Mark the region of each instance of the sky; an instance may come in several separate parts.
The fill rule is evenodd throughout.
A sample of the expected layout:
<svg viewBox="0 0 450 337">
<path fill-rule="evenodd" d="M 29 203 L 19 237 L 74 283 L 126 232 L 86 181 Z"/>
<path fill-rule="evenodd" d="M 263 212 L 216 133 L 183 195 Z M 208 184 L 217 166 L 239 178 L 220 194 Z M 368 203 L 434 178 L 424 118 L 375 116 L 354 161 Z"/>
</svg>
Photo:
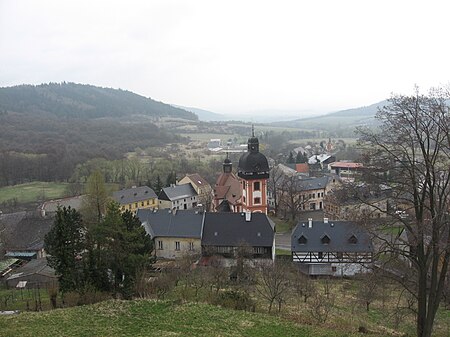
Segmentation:
<svg viewBox="0 0 450 337">
<path fill-rule="evenodd" d="M 109 1 L 91 0 L 0 0 L 0 87 L 65 81 L 124 89 L 167 103 L 199 108 L 226 114 L 262 113 L 267 114 L 294 112 L 298 114 L 322 113 L 369 105 L 387 98 L 393 93 L 410 94 L 416 84 L 424 91 L 433 86 L 448 85 L 450 78 L 450 52 L 448 16 L 450 7 L 447 1 L 359 0 L 271 1 L 233 0 L 221 1 L 209 0 Z"/>
</svg>

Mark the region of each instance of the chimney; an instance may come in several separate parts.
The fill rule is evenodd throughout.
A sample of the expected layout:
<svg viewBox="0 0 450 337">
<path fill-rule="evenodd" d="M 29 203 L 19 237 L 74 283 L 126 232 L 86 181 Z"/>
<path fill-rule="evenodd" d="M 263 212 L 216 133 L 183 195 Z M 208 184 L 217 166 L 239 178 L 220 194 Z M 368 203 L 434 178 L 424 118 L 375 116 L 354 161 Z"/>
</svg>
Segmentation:
<svg viewBox="0 0 450 337">
<path fill-rule="evenodd" d="M 327 224 L 329 219 L 328 218 L 324 218 L 323 222 L 326 224 Z"/>
<path fill-rule="evenodd" d="M 312 218 L 308 218 L 308 228 L 312 228 L 313 224 L 312 222 Z"/>
<path fill-rule="evenodd" d="M 251 212 L 247 211 L 245 214 L 245 220 L 246 222 L 250 222 L 251 220 Z"/>
</svg>

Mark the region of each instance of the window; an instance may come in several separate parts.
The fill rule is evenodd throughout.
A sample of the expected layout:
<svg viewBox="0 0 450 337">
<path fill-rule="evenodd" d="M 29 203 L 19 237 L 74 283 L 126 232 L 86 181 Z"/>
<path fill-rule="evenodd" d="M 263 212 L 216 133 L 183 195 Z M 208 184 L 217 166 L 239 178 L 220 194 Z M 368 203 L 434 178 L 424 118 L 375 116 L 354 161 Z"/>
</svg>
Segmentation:
<svg viewBox="0 0 450 337">
<path fill-rule="evenodd" d="M 315 198 L 315 193 L 313 193 L 312 198 Z"/>
<path fill-rule="evenodd" d="M 243 201 L 245 204 L 246 200 L 246 197 L 244 195 L 243 197 Z"/>
<path fill-rule="evenodd" d="M 135 203 L 135 208 L 138 208 L 138 203 Z"/>
<path fill-rule="evenodd" d="M 298 239 L 298 243 L 301 244 L 306 244 L 307 242 L 307 238 L 303 235 Z"/>
<path fill-rule="evenodd" d="M 321 239 L 322 244 L 329 244 L 330 242 L 330 238 L 326 235 L 324 235 Z"/>
<path fill-rule="evenodd" d="M 332 272 L 336 272 L 337 271 L 337 267 L 336 266 L 332 266 Z"/>
<path fill-rule="evenodd" d="M 351 236 L 348 241 L 350 244 L 357 244 L 358 241 L 355 235 L 351 235 Z"/>
<path fill-rule="evenodd" d="M 150 204 L 150 200 L 147 200 L 146 204 L 147 203 L 148 206 Z"/>
<path fill-rule="evenodd" d="M 254 204 L 260 204 L 261 202 L 261 198 L 259 197 L 255 197 L 254 200 Z"/>
<path fill-rule="evenodd" d="M 263 254 L 264 252 L 264 247 L 255 247 L 253 248 L 254 254 Z"/>
<path fill-rule="evenodd" d="M 254 182 L 254 189 L 255 191 L 259 191 L 260 189 L 260 182 Z"/>
<path fill-rule="evenodd" d="M 177 241 L 175 243 L 175 250 L 179 251 L 180 249 L 180 243 L 181 242 Z"/>
<path fill-rule="evenodd" d="M 318 252 L 318 259 L 322 260 L 323 258 L 323 252 Z"/>
<path fill-rule="evenodd" d="M 193 242 L 189 242 L 189 250 L 192 251 L 194 250 L 194 243 Z"/>
<path fill-rule="evenodd" d="M 159 241 L 158 239 L 158 250 L 163 250 L 163 241 Z"/>
<path fill-rule="evenodd" d="M 143 207 L 144 206 L 144 202 L 141 202 L 141 206 Z"/>
<path fill-rule="evenodd" d="M 339 259 L 343 259 L 343 252 L 337 252 L 337 258 Z"/>
</svg>

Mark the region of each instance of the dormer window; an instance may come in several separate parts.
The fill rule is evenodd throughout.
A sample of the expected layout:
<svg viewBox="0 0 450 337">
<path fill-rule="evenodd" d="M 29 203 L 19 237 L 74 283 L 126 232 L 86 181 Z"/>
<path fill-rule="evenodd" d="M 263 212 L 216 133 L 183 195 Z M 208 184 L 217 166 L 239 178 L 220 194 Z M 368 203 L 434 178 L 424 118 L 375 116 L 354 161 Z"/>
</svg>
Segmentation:
<svg viewBox="0 0 450 337">
<path fill-rule="evenodd" d="M 330 238 L 325 234 L 321 239 L 321 243 L 324 244 L 329 244 L 330 242 Z"/>
<path fill-rule="evenodd" d="M 355 235 L 351 235 L 349 239 L 348 240 L 349 243 L 352 244 L 357 244 L 358 240 L 356 236 Z"/>
<path fill-rule="evenodd" d="M 307 242 L 307 238 L 303 235 L 302 234 L 298 240 L 298 243 L 301 244 L 306 244 Z"/>
</svg>

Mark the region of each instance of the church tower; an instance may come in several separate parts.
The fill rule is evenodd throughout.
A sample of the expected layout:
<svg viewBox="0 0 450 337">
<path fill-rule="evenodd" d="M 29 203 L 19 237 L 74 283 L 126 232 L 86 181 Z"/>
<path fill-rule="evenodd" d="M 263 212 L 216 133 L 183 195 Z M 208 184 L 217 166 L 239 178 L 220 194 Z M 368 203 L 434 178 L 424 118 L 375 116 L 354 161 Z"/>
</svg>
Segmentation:
<svg viewBox="0 0 450 337">
<path fill-rule="evenodd" d="M 241 203 L 243 212 L 260 212 L 266 214 L 268 209 L 267 202 L 267 183 L 269 176 L 269 167 L 267 159 L 263 154 L 259 152 L 259 142 L 257 137 L 255 137 L 253 127 L 252 128 L 252 137 L 248 139 L 248 147 L 247 152 L 243 154 L 239 160 L 238 169 L 238 176 L 240 180 L 242 195 Z"/>
</svg>

